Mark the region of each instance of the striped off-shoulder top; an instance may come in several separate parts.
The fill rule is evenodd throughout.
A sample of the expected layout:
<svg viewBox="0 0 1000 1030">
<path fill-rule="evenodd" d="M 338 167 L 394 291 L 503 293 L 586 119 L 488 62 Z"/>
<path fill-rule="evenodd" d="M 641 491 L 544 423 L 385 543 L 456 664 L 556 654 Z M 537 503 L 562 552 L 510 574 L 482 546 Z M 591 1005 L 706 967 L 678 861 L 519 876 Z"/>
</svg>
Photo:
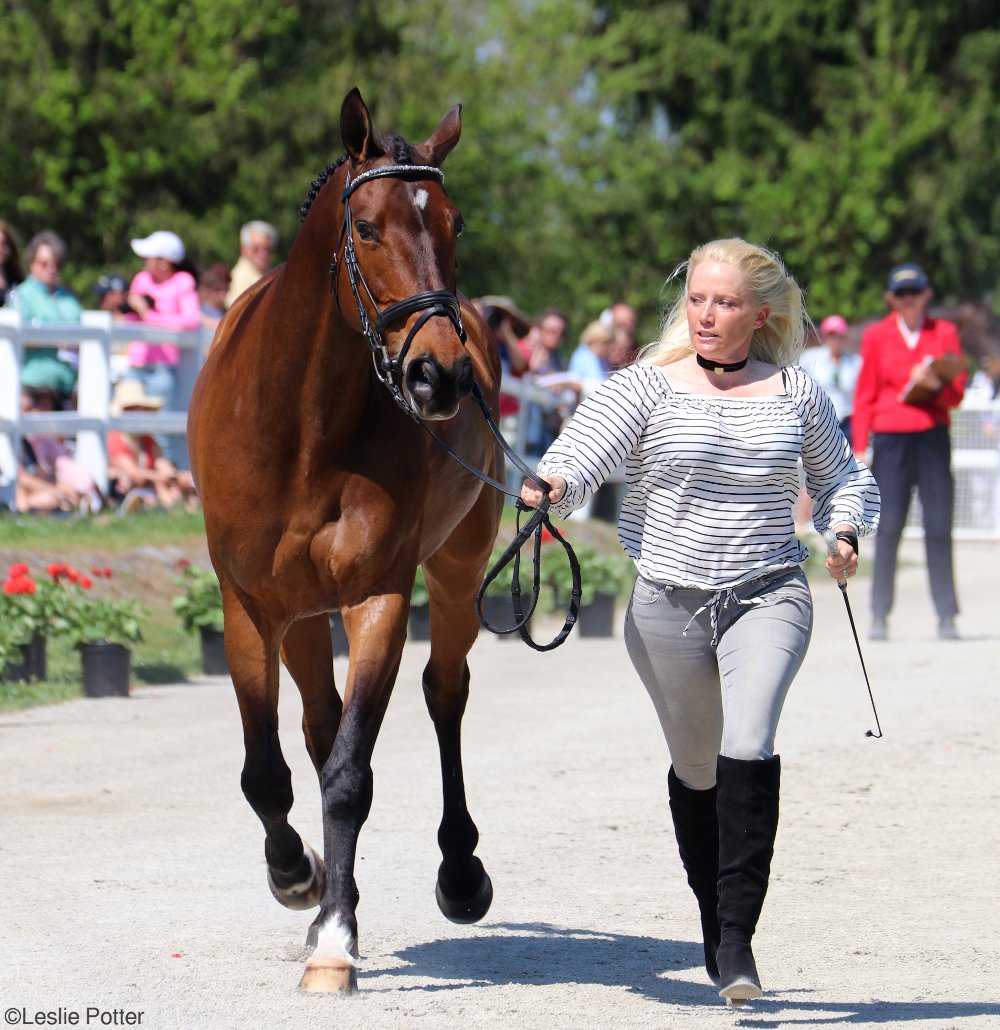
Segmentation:
<svg viewBox="0 0 1000 1030">
<path fill-rule="evenodd" d="M 623 461 L 628 485 L 618 525 L 620 541 L 646 579 L 677 586 L 719 590 L 804 562 L 809 552 L 795 535 L 793 511 L 800 490 L 800 458 L 807 491 L 814 501 L 813 521 L 818 532 L 843 522 L 853 525 L 860 536 L 874 532 L 881 504 L 872 471 L 852 453 L 827 394 L 797 365 L 782 368 L 783 395 L 732 397 L 687 393 L 673 388 L 661 366 L 634 365 L 615 373 L 585 401 L 539 463 L 539 474 L 559 474 L 567 480 L 567 493 L 552 510 L 564 516 L 583 505 Z"/>
</svg>

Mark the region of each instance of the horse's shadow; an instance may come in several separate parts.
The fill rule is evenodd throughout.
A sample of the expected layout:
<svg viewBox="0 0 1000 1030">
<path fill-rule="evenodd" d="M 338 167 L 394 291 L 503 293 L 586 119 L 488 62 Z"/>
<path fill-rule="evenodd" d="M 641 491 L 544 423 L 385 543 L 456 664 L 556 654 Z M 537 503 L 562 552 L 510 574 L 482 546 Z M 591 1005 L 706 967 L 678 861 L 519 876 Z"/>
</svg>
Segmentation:
<svg viewBox="0 0 1000 1030">
<path fill-rule="evenodd" d="M 375 969 L 365 965 L 365 976 L 396 976 L 415 977 L 426 982 L 419 987 L 406 987 L 402 990 L 449 990 L 480 986 L 522 984 L 535 986 L 578 983 L 625 987 L 661 1001 L 719 1002 L 717 991 L 704 975 L 702 944 L 555 926 L 547 923 L 492 923 L 485 928 L 496 932 L 468 937 L 433 940 L 403 948 L 394 955 L 406 964 L 398 967 Z M 662 972 L 692 969 L 692 980 L 664 979 Z"/>
<path fill-rule="evenodd" d="M 403 977 L 421 980 L 420 986 L 392 987 L 365 987 L 369 991 L 409 990 L 436 991 L 514 985 L 536 986 L 570 984 L 622 987 L 658 1003 L 717 1007 L 722 1004 L 716 988 L 706 979 L 701 944 L 535 923 L 495 923 L 487 929 L 501 932 L 458 938 L 433 940 L 403 948 L 393 954 L 405 964 L 391 968 L 364 967 L 364 977 Z M 985 1002 L 811 1001 L 808 990 L 775 983 L 769 996 L 752 1003 L 738 1015 L 736 1023 L 766 1030 L 787 1025 L 789 1009 L 801 1014 L 795 1021 L 812 1025 L 951 1020 L 980 1016 L 1000 1017 L 1000 1004 Z M 690 971 L 688 976 L 664 975 Z"/>
</svg>

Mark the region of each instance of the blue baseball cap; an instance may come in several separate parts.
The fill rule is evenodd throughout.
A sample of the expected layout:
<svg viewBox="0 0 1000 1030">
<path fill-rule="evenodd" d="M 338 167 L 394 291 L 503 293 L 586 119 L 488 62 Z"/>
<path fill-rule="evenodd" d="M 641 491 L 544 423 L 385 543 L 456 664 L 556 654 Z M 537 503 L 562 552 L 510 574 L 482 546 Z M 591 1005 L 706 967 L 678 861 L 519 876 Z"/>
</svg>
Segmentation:
<svg viewBox="0 0 1000 1030">
<path fill-rule="evenodd" d="M 887 285 L 888 292 L 895 293 L 905 289 L 921 291 L 929 287 L 929 280 L 924 270 L 918 265 L 914 263 L 904 263 L 894 267 L 889 274 Z"/>
</svg>

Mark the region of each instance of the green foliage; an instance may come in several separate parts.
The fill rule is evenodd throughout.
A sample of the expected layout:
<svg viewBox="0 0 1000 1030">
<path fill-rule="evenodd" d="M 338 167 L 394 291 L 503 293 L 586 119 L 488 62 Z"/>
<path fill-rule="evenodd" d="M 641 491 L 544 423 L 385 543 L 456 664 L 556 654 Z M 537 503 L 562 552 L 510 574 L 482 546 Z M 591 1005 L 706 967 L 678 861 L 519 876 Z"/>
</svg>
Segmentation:
<svg viewBox="0 0 1000 1030">
<path fill-rule="evenodd" d="M 27 565 L 19 562 L 10 566 L 0 594 L 0 623 L 4 628 L 4 636 L 15 645 L 27 644 L 37 637 L 44 639 L 50 632 L 53 620 L 75 603 L 75 594 L 67 592 L 57 577 L 48 578 L 32 575 Z"/>
<path fill-rule="evenodd" d="M 223 628 L 223 614 L 221 588 L 214 572 L 204 570 L 194 565 L 188 564 L 182 568 L 181 574 L 175 582 L 181 588 L 181 592 L 172 599 L 172 610 L 179 616 L 186 631 L 194 633 L 204 628 L 211 629 L 221 632 Z"/>
<path fill-rule="evenodd" d="M 418 566 L 416 572 L 414 583 L 411 593 L 410 603 L 411 607 L 421 607 L 429 603 L 429 595 L 422 567 Z"/>
<path fill-rule="evenodd" d="M 18 663 L 21 658 L 20 646 L 22 642 L 19 638 L 21 634 L 4 618 L 0 616 L 0 680 L 3 680 L 3 671 L 8 664 Z"/>
<path fill-rule="evenodd" d="M 251 7 L 233 0 L 125 0 L 108 5 L 0 0 L 5 59 L 0 67 L 0 216 L 12 220 L 24 239 L 45 226 L 57 229 L 70 243 L 69 285 L 83 291 L 97 268 L 137 269 L 127 239 L 160 227 L 178 230 L 199 263 L 234 259 L 240 223 L 259 216 L 277 224 L 286 251 L 298 226 L 298 206 L 315 174 L 340 153 L 339 106 L 349 87 L 359 84 L 379 126 L 421 141 L 451 104 L 464 102 L 464 139 L 446 165 L 449 192 L 466 217 L 459 277 L 466 294 L 509 293 L 530 311 L 555 303 L 570 311 L 576 330 L 619 296 L 639 306 L 642 337 L 653 334 L 667 274 L 698 243 L 715 236 L 740 234 L 779 249 L 808 293 L 814 315 L 838 309 L 850 318 L 879 314 L 887 267 L 905 257 L 925 263 L 943 300 L 975 299 L 996 289 L 1000 260 L 999 31 L 993 5 L 832 0 L 558 0 L 486 5 L 440 0 L 356 0 L 335 4 L 262 0 Z"/>
<path fill-rule="evenodd" d="M 581 606 L 587 606 L 593 602 L 597 594 L 619 595 L 631 586 L 635 577 L 634 565 L 621 554 L 610 555 L 589 547 L 580 547 L 576 551 L 581 573 Z M 543 556 L 543 580 L 551 589 L 554 606 L 558 608 L 568 605 L 572 591 L 572 574 L 567 555 L 561 547 L 550 546 L 545 549 Z"/>
<path fill-rule="evenodd" d="M 147 614 L 146 607 L 137 600 L 103 600 L 87 598 L 80 596 L 73 605 L 53 622 L 53 627 L 75 647 L 93 643 L 107 642 L 130 646 L 142 640 L 142 622 Z"/>
</svg>

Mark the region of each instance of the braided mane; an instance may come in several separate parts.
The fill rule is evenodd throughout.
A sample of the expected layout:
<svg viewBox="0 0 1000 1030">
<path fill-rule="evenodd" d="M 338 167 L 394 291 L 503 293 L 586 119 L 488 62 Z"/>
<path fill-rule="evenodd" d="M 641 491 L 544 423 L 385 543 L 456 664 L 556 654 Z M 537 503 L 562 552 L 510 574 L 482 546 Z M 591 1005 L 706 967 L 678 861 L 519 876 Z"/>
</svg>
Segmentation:
<svg viewBox="0 0 1000 1030">
<path fill-rule="evenodd" d="M 407 141 L 398 135 L 390 134 L 376 136 L 376 153 L 391 153 L 394 163 L 404 165 L 411 165 L 415 163 L 413 149 Z M 314 201 L 329 179 L 348 158 L 346 152 L 329 165 L 312 181 L 306 198 L 300 206 L 300 222 L 304 221 Z"/>
</svg>

